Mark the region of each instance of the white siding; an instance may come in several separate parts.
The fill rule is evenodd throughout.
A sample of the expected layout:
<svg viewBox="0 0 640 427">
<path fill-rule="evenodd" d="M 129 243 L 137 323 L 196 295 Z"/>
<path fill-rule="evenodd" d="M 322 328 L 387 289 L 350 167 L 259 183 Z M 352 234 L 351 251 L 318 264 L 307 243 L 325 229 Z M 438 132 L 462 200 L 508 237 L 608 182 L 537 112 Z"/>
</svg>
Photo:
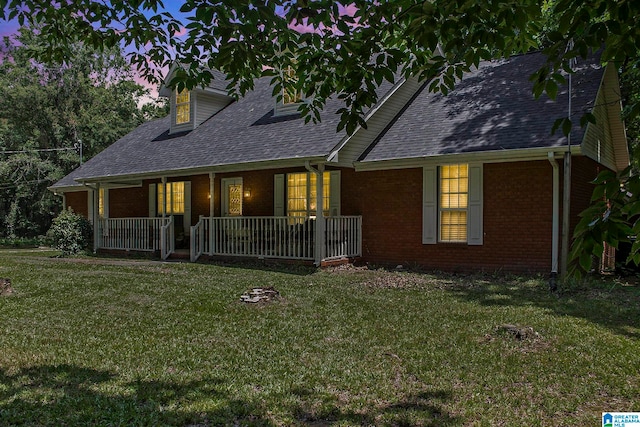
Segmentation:
<svg viewBox="0 0 640 427">
<path fill-rule="evenodd" d="M 194 94 L 196 98 L 195 127 L 196 127 L 227 106 L 232 101 L 229 97 L 201 92 L 198 92 Z"/>
<path fill-rule="evenodd" d="M 215 94 L 196 89 L 191 92 L 190 105 L 191 120 L 187 123 L 176 125 L 175 122 L 176 117 L 175 114 L 175 91 L 172 93 L 170 102 L 171 108 L 171 126 L 170 133 L 174 133 L 192 130 L 228 105 L 233 100 L 229 97 L 221 94 Z"/>
<path fill-rule="evenodd" d="M 618 80 L 615 68 L 607 65 L 592 113 L 596 119 L 596 124 L 589 123 L 587 127 L 582 145 L 582 150 L 585 155 L 594 160 L 613 170 L 620 170 L 625 168 L 628 164 L 629 159 L 624 125 L 620 117 L 621 109 Z"/>
<path fill-rule="evenodd" d="M 421 85 L 417 78 L 410 78 L 398 85 L 395 90 L 367 120 L 367 129 L 359 128 L 339 151 L 338 163 L 348 165 L 350 165 L 359 158 L 364 151 L 395 117 L 409 101 L 420 87 Z"/>
</svg>

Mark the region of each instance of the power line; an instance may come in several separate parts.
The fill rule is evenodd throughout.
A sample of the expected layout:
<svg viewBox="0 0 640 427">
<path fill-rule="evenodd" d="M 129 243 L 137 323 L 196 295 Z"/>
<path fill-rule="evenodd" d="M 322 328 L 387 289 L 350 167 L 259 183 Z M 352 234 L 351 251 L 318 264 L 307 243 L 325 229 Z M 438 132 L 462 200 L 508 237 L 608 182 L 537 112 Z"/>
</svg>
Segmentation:
<svg viewBox="0 0 640 427">
<path fill-rule="evenodd" d="M 52 180 L 50 179 L 42 179 L 38 180 L 26 181 L 23 182 L 0 185 L 0 190 L 6 190 L 18 187 L 19 185 L 26 184 L 39 184 L 47 182 L 52 182 Z"/>
<path fill-rule="evenodd" d="M 68 148 L 62 148 L 40 149 L 22 150 L 0 151 L 0 154 L 17 154 L 21 153 L 42 152 L 66 151 L 70 151 L 72 150 L 74 151 L 78 149 L 75 147 L 70 147 Z"/>
</svg>

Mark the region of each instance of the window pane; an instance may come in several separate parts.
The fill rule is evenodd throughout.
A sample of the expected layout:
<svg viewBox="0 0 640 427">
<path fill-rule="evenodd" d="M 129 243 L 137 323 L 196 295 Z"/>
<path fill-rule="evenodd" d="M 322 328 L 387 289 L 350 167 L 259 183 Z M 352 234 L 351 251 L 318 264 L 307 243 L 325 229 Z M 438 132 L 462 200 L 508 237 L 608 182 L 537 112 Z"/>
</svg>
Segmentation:
<svg viewBox="0 0 640 427">
<path fill-rule="evenodd" d="M 441 241 L 466 241 L 467 237 L 467 221 L 468 195 L 468 165 L 463 164 L 459 165 L 443 165 L 440 169 L 440 237 Z"/>
<path fill-rule="evenodd" d="M 242 184 L 228 184 L 228 203 L 229 215 L 234 216 L 242 216 Z"/>
<path fill-rule="evenodd" d="M 173 182 L 172 185 L 172 189 L 171 193 L 172 195 L 171 212 L 174 214 L 184 214 L 185 209 L 184 190 L 184 182 Z"/>
<path fill-rule="evenodd" d="M 176 124 L 188 123 L 190 120 L 190 92 L 186 89 L 176 95 Z"/>
<path fill-rule="evenodd" d="M 100 217 L 104 217 L 104 202 L 105 190 L 104 188 L 100 188 L 99 190 L 98 211 Z"/>
<path fill-rule="evenodd" d="M 284 85 L 283 92 L 283 105 L 299 102 L 302 98 L 301 91 L 295 89 L 295 84 L 297 84 L 298 80 L 297 76 L 295 74 L 295 70 L 291 67 L 287 67 L 283 73 L 283 81 Z"/>
<path fill-rule="evenodd" d="M 184 182 L 170 182 L 166 184 L 166 199 L 167 215 L 180 214 L 184 214 L 185 210 Z M 157 184 L 157 213 L 161 215 L 164 211 L 164 190 L 162 184 Z"/>
<path fill-rule="evenodd" d="M 316 174 L 305 172 L 303 173 L 293 173 L 287 175 L 287 212 L 289 216 L 316 216 L 317 189 L 316 184 Z M 323 172 L 323 210 L 325 215 L 328 215 L 329 210 L 330 192 L 330 172 Z"/>
<path fill-rule="evenodd" d="M 467 241 L 467 211 L 443 211 L 441 214 L 441 240 L 446 241 Z"/>
</svg>

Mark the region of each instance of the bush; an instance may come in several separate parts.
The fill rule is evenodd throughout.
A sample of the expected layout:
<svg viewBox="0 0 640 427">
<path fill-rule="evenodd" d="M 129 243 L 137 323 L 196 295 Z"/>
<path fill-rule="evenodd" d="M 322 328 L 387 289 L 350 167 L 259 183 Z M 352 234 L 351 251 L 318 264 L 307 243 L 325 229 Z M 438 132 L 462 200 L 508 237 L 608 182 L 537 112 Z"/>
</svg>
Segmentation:
<svg viewBox="0 0 640 427">
<path fill-rule="evenodd" d="M 17 237 L 15 238 L 0 238 L 0 248 L 34 248 L 38 246 L 44 242 L 40 237 L 36 238 L 21 238 Z"/>
<path fill-rule="evenodd" d="M 51 239 L 53 248 L 60 250 L 64 256 L 77 254 L 91 247 L 93 234 L 91 223 L 81 215 L 74 213 L 72 209 L 68 209 L 61 212 L 53 221 L 51 228 L 47 234 Z"/>
</svg>

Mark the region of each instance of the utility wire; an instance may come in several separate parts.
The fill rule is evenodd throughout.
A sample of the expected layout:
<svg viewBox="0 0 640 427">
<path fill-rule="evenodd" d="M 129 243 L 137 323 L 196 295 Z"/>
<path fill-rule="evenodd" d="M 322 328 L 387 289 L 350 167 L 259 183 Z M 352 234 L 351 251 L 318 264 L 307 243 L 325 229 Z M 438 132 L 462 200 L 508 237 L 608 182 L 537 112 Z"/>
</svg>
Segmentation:
<svg viewBox="0 0 640 427">
<path fill-rule="evenodd" d="M 71 147 L 67 148 L 62 148 L 40 149 L 22 150 L 0 151 L 0 154 L 17 154 L 21 153 L 40 152 L 47 152 L 62 151 L 66 151 L 77 150 L 77 148 L 75 147 Z"/>
</svg>

